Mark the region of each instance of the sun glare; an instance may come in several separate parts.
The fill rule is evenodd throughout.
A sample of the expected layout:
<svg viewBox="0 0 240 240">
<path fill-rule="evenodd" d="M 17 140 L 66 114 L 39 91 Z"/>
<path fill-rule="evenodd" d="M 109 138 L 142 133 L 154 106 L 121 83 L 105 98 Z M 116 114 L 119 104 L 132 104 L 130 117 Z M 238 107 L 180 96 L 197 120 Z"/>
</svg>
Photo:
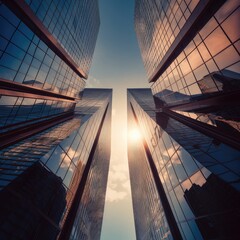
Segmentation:
<svg viewBox="0 0 240 240">
<path fill-rule="evenodd" d="M 141 138 L 141 134 L 139 130 L 137 128 L 133 128 L 135 129 L 130 130 L 129 134 L 129 138 L 133 141 L 137 141 Z"/>
</svg>

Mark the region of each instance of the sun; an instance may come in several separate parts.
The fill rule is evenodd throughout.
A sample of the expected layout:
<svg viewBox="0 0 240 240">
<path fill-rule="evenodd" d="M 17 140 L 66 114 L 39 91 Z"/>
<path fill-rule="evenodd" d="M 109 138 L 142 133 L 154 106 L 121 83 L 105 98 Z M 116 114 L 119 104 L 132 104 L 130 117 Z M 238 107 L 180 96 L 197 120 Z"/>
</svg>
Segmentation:
<svg viewBox="0 0 240 240">
<path fill-rule="evenodd" d="M 141 134 L 139 130 L 140 129 L 135 128 L 133 130 L 132 128 L 129 132 L 129 138 L 133 141 L 137 141 L 141 139 Z"/>
</svg>

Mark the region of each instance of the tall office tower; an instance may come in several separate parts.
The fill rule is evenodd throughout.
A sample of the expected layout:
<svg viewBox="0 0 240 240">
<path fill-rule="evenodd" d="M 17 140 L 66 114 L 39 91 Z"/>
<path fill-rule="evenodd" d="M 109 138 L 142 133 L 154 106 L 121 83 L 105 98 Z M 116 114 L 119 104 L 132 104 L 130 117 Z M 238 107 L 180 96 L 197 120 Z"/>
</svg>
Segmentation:
<svg viewBox="0 0 240 240">
<path fill-rule="evenodd" d="M 107 89 L 97 90 L 86 90 L 82 99 L 84 88 L 90 65 L 99 27 L 98 0 L 81 1 L 7 0 L 0 3 L 0 46 L 1 50 L 0 67 L 0 186 L 0 239 L 72 239 L 99 238 L 101 227 L 109 161 L 111 113 L 111 103 L 112 91 Z"/>
<path fill-rule="evenodd" d="M 144 138 L 140 135 L 138 123 L 136 121 L 133 109 L 133 103 L 132 90 L 128 90 L 127 112 L 128 120 L 128 155 L 130 179 L 132 196 L 135 225 L 136 235 L 136 239 L 172 239 L 169 227 L 166 218 L 166 214 L 160 201 L 156 185 L 148 162 L 147 153 L 145 150 L 146 146 L 144 146 L 145 142 L 143 142 Z M 145 93 L 143 98 L 146 102 L 146 96 L 152 97 L 150 89 L 142 89 L 140 90 L 134 90 L 136 92 Z M 148 105 L 146 103 L 144 110 L 148 112 Z M 151 121 L 151 117 L 147 117 L 146 121 Z"/>
<path fill-rule="evenodd" d="M 64 122 L 45 122 L 44 130 L 32 134 L 19 141 L 1 149 L 0 154 L 1 163 L 0 188 L 0 239 L 56 239 L 58 234 L 58 239 L 100 239 L 100 235 L 102 222 L 110 154 L 111 116 L 111 104 L 112 90 L 106 89 L 85 89 L 82 100 L 77 103 L 74 115 Z M 41 123 L 27 126 L 23 129 L 34 128 L 42 128 Z M 2 132 L 3 136 L 8 136 L 12 132 Z"/>
<path fill-rule="evenodd" d="M 158 1 L 154 0 L 146 1 L 136 0 L 135 11 L 135 27 L 143 60 L 151 86 L 152 100 L 149 91 L 133 90 L 129 91 L 130 108 L 141 130 L 144 141 L 144 148 L 160 201 L 158 209 L 163 208 L 173 239 L 236 239 L 239 234 L 239 208 L 240 172 L 239 118 L 240 114 L 239 106 L 240 80 L 240 33 L 239 29 L 240 9 L 239 1 L 232 0 L 224 1 L 209 0 L 205 1 Z M 146 186 L 146 192 L 153 190 Z M 155 219 L 151 213 L 151 220 Z"/>
<path fill-rule="evenodd" d="M 203 239 L 238 239 L 240 233 L 239 224 L 240 220 L 239 213 L 240 194 L 238 189 L 234 188 L 230 183 L 214 173 L 215 168 L 222 169 L 218 165 L 203 156 L 201 160 L 196 159 L 193 153 L 188 150 L 198 141 L 197 137 L 195 142 L 189 142 L 188 135 L 196 133 L 183 128 L 181 136 L 185 141 L 184 145 L 175 140 L 175 135 L 170 134 L 158 123 L 164 121 L 173 128 L 177 122 L 168 122 L 172 119 L 163 119 L 162 112 L 156 109 L 153 96 L 150 89 L 128 89 L 128 127 L 129 131 L 128 148 L 129 167 L 132 193 L 134 215 L 137 239 L 194 239 L 198 240 Z M 226 166 L 231 163 L 223 161 L 231 157 L 227 155 L 220 156 L 222 167 Z M 137 138 L 134 134 L 137 130 L 142 134 Z M 239 166 L 235 164 L 235 170 L 239 171 Z M 229 174 L 233 173 L 229 169 Z M 203 144 L 206 144 L 203 138 Z"/>
</svg>

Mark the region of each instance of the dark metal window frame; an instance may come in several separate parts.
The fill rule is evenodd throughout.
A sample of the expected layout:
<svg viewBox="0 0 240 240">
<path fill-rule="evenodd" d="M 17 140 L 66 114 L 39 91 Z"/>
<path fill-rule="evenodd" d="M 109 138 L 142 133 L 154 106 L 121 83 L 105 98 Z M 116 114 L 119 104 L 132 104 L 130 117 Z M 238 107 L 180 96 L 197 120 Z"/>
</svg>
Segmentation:
<svg viewBox="0 0 240 240">
<path fill-rule="evenodd" d="M 178 56 L 183 50 L 190 42 L 201 29 L 226 1 L 227 0 L 201 0 L 195 8 L 185 24 L 182 29 L 177 36 L 169 49 L 164 56 L 162 60 L 157 67 L 155 71 L 149 79 L 149 82 L 156 82 L 157 80 L 169 66 Z"/>
<path fill-rule="evenodd" d="M 175 218 L 174 217 L 172 210 L 169 203 L 163 186 L 159 176 L 158 173 L 157 167 L 156 167 L 149 148 L 147 142 L 144 137 L 142 139 L 144 148 L 148 161 L 152 174 L 158 193 L 160 199 L 163 207 L 168 224 L 173 237 L 175 239 L 181 240 L 182 236 L 179 229 Z M 132 105 L 132 103 L 130 103 L 131 109 L 135 120 L 137 124 L 138 126 L 139 124 L 138 119 L 136 114 Z"/>
<path fill-rule="evenodd" d="M 219 130 L 215 127 L 188 117 L 184 116 L 180 114 L 167 109 L 163 109 L 163 113 L 157 113 L 163 117 L 167 118 L 169 117 L 176 120 L 176 121 L 180 122 L 189 127 L 209 137 L 213 138 L 213 139 L 226 144 L 236 149 L 240 150 L 240 146 L 239 139 L 234 136 L 230 135 L 226 132 L 219 132 Z M 162 117 L 160 116 L 159 116 L 160 119 Z"/>
<path fill-rule="evenodd" d="M 9 131 L 0 135 L 0 150 L 5 148 L 25 139 L 30 137 L 47 129 L 61 123 L 71 119 L 74 117 L 74 112 L 68 112 L 63 114 L 62 114 L 46 120 L 39 122 L 27 125 L 28 126 L 22 126 L 16 129 Z"/>
<path fill-rule="evenodd" d="M 75 103 L 75 98 L 56 93 L 46 90 L 35 87 L 22 84 L 18 83 L 8 80 L 0 78 L 0 95 L 18 97 L 30 98 L 39 99 L 49 100 L 60 101 L 71 102 Z"/>
<path fill-rule="evenodd" d="M 176 104 L 172 105 L 168 105 L 167 108 L 174 110 L 186 111 L 193 112 L 206 112 L 213 111 L 217 109 L 221 109 L 226 106 L 227 106 L 231 107 L 236 105 L 239 106 L 239 102 L 240 90 L 235 90 L 237 91 L 227 92 L 225 93 L 219 92 L 212 94 L 205 94 L 206 98 L 201 99 L 189 102 L 190 103 Z M 204 94 L 201 96 L 204 97 Z"/>
<path fill-rule="evenodd" d="M 57 40 L 48 30 L 43 24 L 36 16 L 29 6 L 28 5 L 24 0 L 3 0 L 3 3 L 8 7 L 27 25 L 42 41 L 46 43 L 48 47 L 49 47 L 63 60 L 67 63 L 76 74 L 82 78 L 87 79 L 88 77 L 86 73 L 79 67 L 77 65 L 71 57 L 64 49 Z"/>
<path fill-rule="evenodd" d="M 240 150 L 239 135 L 230 135 L 228 131 L 224 132 L 223 130 L 219 131 L 216 127 L 210 125 L 180 114 L 174 111 L 175 110 L 190 112 L 200 112 L 204 113 L 213 112 L 223 108 L 229 107 L 230 108 L 234 106 L 239 106 L 239 99 L 240 89 L 232 92 L 221 93 L 211 94 L 205 98 L 181 104 L 163 106 L 162 108 L 156 109 L 156 114 L 159 114 L 159 119 L 164 118 L 168 118 L 168 117 L 172 118 L 197 131 L 203 133 L 203 134 L 228 145 L 236 149 Z"/>
<path fill-rule="evenodd" d="M 77 213 L 84 191 L 88 176 L 92 163 L 96 149 L 99 139 L 104 122 L 107 112 L 109 105 L 110 104 L 108 104 L 103 115 L 98 131 L 89 155 L 88 160 L 85 167 L 75 195 L 65 221 L 62 228 L 61 232 L 58 238 L 58 240 L 69 240 L 74 223 Z"/>
</svg>

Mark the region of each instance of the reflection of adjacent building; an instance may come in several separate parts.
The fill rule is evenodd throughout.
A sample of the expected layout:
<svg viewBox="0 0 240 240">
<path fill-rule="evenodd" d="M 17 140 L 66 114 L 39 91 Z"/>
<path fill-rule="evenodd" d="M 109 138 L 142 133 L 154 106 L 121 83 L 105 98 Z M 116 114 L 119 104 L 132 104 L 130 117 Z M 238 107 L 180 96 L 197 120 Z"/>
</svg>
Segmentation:
<svg viewBox="0 0 240 240">
<path fill-rule="evenodd" d="M 157 191 L 159 200 L 155 202 L 156 208 L 163 208 L 167 225 L 174 239 L 238 239 L 240 226 L 238 212 L 239 212 L 240 164 L 239 102 L 240 50 L 239 46 L 240 36 L 239 26 L 240 10 L 240 3 L 234 0 L 224 1 L 213 0 L 205 1 L 161 1 L 151 0 L 147 1 L 137 0 L 135 4 L 135 28 L 143 60 L 147 73 L 148 79 L 152 84 L 151 89 L 128 89 L 128 108 L 129 116 L 134 119 L 143 136 L 143 148 L 146 154 L 144 170 L 143 176 L 150 175 L 155 184 L 155 190 L 150 190 L 144 182 L 142 192 L 147 193 L 148 199 L 136 200 L 136 185 L 145 181 L 131 176 L 133 197 L 134 210 L 137 235 L 139 239 L 145 239 L 137 233 L 140 228 L 148 229 L 156 217 L 149 209 L 145 208 L 149 217 L 148 226 L 135 218 L 143 218 L 138 207 L 145 201 L 151 205 L 151 196 L 155 196 Z M 129 145 L 130 174 L 134 175 L 138 174 L 133 170 L 140 161 L 140 157 L 130 157 L 133 147 Z M 156 232 L 163 224 L 151 229 Z M 160 238 L 165 239 L 164 233 Z"/>
<path fill-rule="evenodd" d="M 17 210 L 23 212 L 21 217 L 25 217 L 24 212 L 25 206 L 21 204 L 21 199 L 35 206 L 31 210 L 33 215 L 40 215 L 48 219 L 53 227 L 48 226 L 49 230 L 43 233 L 42 227 L 48 224 L 40 225 L 39 221 L 42 221 L 39 216 L 35 222 L 31 221 L 31 217 L 27 217 L 24 228 L 19 228 L 19 234 L 23 234 L 23 239 L 31 239 L 33 235 L 37 239 L 55 239 L 61 230 L 60 240 L 69 235 L 74 231 L 75 236 L 71 239 L 78 239 L 82 229 L 75 230 L 74 225 L 74 220 L 82 224 L 87 214 L 88 221 L 87 223 L 90 230 L 89 234 L 95 234 L 97 240 L 100 236 L 107 180 L 107 174 L 102 174 L 108 172 L 110 153 L 111 98 L 111 90 L 105 89 L 85 89 L 82 101 L 79 102 L 76 107 L 75 116 L 67 121 L 53 126 L 41 132 L 12 145 L 1 150 L 1 183 L 2 195 L 7 197 L 2 198 L 2 206 L 8 206 L 7 199 L 13 198 L 21 191 L 20 202 L 17 197 L 11 204 L 12 208 L 5 208 L 4 213 L 2 211 L 3 223 L 11 215 L 17 221 L 19 221 Z M 13 237 L 13 233 L 17 233 L 15 224 L 7 225 L 8 231 L 5 232 L 5 223 L 0 226 L 0 236 L 4 236 Z M 86 204 L 86 196 L 90 190 L 91 201 Z M 30 184 L 29 189 L 24 185 L 20 187 L 23 177 L 25 184 Z M 84 205 L 85 214 L 77 209 Z M 51 213 L 53 216 L 56 214 L 54 221 L 47 215 Z M 58 193 L 57 189 L 61 189 L 61 197 Z M 39 173 L 29 174 L 33 171 L 39 171 Z M 32 186 L 39 186 L 33 191 Z M 56 205 L 51 203 L 55 201 L 59 202 Z M 39 183 L 30 183 L 33 181 L 37 182 L 39 180 Z M 30 230 L 32 235 L 27 235 Z M 39 179 L 43 178 L 43 184 Z M 32 198 L 30 193 L 35 194 Z M 46 235 L 38 234 L 40 230 L 42 234 Z M 92 209 L 98 209 L 94 212 Z M 91 224 L 95 221 L 95 225 Z M 58 204 L 60 209 L 57 209 Z M 13 205 L 17 206 L 15 209 Z"/>
<path fill-rule="evenodd" d="M 141 142 L 142 140 L 142 136 L 138 139 L 132 139 L 129 132 L 128 143 L 128 155 L 130 178 L 132 196 L 134 217 L 136 233 L 136 238 L 145 240 L 150 239 L 172 239 L 172 235 L 170 231 L 169 226 L 167 222 L 164 210 L 158 195 L 157 189 L 149 166 L 147 162 L 147 156 L 144 150 L 144 148 Z M 130 101 L 128 101 L 128 128 L 130 131 L 137 128 L 133 113 L 131 109 Z"/>
<path fill-rule="evenodd" d="M 82 229 L 75 226 L 84 222 L 90 236 L 100 237 L 108 169 L 110 145 L 110 128 L 105 128 L 111 124 L 111 107 L 112 89 L 84 89 L 90 66 L 99 27 L 99 21 L 98 2 L 94 0 L 88 1 L 1 1 L 0 6 L 0 96 L 0 194 L 1 198 L 0 239 L 70 239 L 76 239 L 81 238 Z M 84 211 L 78 211 L 83 205 Z M 93 222 L 97 227 L 93 229 Z"/>
<path fill-rule="evenodd" d="M 8 199 L 11 207 L 5 208 L 1 215 L 3 223 L 0 228 L 0 236 L 13 237 L 13 234 L 22 234 L 23 239 L 32 239 L 32 235 L 38 239 L 55 239 L 61 230 L 64 229 L 63 236 L 60 235 L 60 239 L 70 235 L 72 230 L 75 234 L 71 239 L 78 239 L 81 234 L 82 229 L 75 230 L 74 221 L 82 224 L 86 216 L 89 220 L 85 226 L 90 228 L 89 234 L 100 237 L 107 180 L 107 174 L 109 164 L 111 112 L 111 90 L 105 89 L 85 89 L 82 101 L 77 104 L 75 115 L 72 119 L 53 126 L 37 134 L 2 149 L 1 154 L 1 194 L 6 197 L 1 197 L 2 206 L 8 206 Z M 22 218 L 26 217 L 25 227 L 19 226 L 19 230 L 15 231 L 16 226 L 14 224 L 5 226 L 6 220 L 10 216 L 19 222 L 18 211 L 22 212 Z M 30 206 L 35 205 L 31 210 L 29 206 L 29 214 L 37 215 L 37 220 L 33 222 L 31 216 L 24 216 L 26 206 L 21 204 L 22 200 L 29 202 Z M 40 225 L 41 219 L 39 215 L 49 219 L 45 225 Z M 86 202 L 86 194 L 91 196 L 91 202 Z M 16 187 L 21 185 L 22 179 L 24 177 L 26 186 Z M 47 215 L 51 213 L 53 216 L 56 214 L 54 221 Z M 84 207 L 85 212 L 77 210 L 80 206 Z M 41 226 L 45 226 L 48 231 L 44 232 Z M 21 194 L 19 198 L 15 198 L 19 191 Z M 39 171 L 39 173 L 29 174 L 33 171 Z M 31 181 L 39 181 L 38 185 Z M 61 197 L 57 189 L 61 189 Z M 12 198 L 16 199 L 12 202 L 9 200 Z M 58 204 L 51 204 L 56 200 Z M 32 198 L 30 193 L 35 194 Z M 35 186 L 34 192 L 31 190 Z M 31 235 L 27 235 L 30 230 Z M 40 178 L 43 179 L 41 184 Z"/>
<path fill-rule="evenodd" d="M 203 94 L 204 93 L 212 93 L 220 91 L 227 92 L 238 90 L 240 87 L 240 73 L 235 72 L 228 70 L 224 70 L 224 69 L 220 72 L 212 72 L 212 73 L 208 75 L 203 77 L 203 79 L 198 82 L 200 88 Z"/>
<path fill-rule="evenodd" d="M 81 202 L 78 207 L 75 220 L 73 226 L 71 234 L 71 239 L 100 239 L 101 230 L 105 200 L 105 197 L 108 173 L 110 155 L 111 129 L 111 103 L 109 103 L 108 110 L 106 113 L 104 121 L 101 127 L 101 131 L 98 136 L 98 142 L 94 145 L 95 149 L 94 152 L 90 152 L 92 160 L 91 167 L 88 174 L 82 197 Z M 96 94 L 100 94 L 99 90 L 96 90 Z M 99 105 L 99 100 L 97 100 L 97 101 Z"/>
<path fill-rule="evenodd" d="M 211 174 L 206 180 L 206 182 L 202 185 L 193 184 L 190 189 L 185 189 L 184 197 L 188 203 L 192 211 L 196 217 L 196 222 L 205 240 L 206 239 L 234 239 L 234 237 L 238 236 L 239 232 L 238 226 L 239 222 L 239 218 L 238 213 L 239 209 L 240 193 L 236 194 L 236 192 L 224 182 L 215 176 Z"/>
<path fill-rule="evenodd" d="M 59 231 L 58 224 L 61 218 L 61 216 L 66 204 L 66 191 L 62 183 L 62 179 L 46 169 L 40 162 L 36 162 L 33 166 L 30 167 L 20 175 L 0 192 L 1 212 L 0 218 L 1 226 L 0 235 L 2 239 L 10 239 L 10 235 L 12 239 L 32 239 L 34 235 L 38 235 L 38 239 L 55 239 Z"/>
<path fill-rule="evenodd" d="M 149 82 L 152 82 L 152 93 L 173 110 L 189 117 L 194 118 L 194 114 L 207 114 L 217 115 L 214 119 L 219 123 L 219 126 L 229 126 L 239 132 L 239 117 L 234 112 L 239 112 L 238 108 L 239 82 L 239 66 L 240 62 L 239 51 L 239 26 L 238 21 L 240 13 L 239 4 L 235 0 L 225 1 L 181 1 L 181 3 L 174 1 L 157 1 L 153 0 L 146 2 L 138 0 L 135 6 L 135 27 L 144 64 L 149 78 Z M 188 96 L 191 100 L 188 104 L 182 99 L 182 95 Z M 212 124 L 212 120 L 208 121 L 203 117 L 197 120 Z M 195 99 L 195 96 L 203 95 L 204 98 Z"/>
</svg>

